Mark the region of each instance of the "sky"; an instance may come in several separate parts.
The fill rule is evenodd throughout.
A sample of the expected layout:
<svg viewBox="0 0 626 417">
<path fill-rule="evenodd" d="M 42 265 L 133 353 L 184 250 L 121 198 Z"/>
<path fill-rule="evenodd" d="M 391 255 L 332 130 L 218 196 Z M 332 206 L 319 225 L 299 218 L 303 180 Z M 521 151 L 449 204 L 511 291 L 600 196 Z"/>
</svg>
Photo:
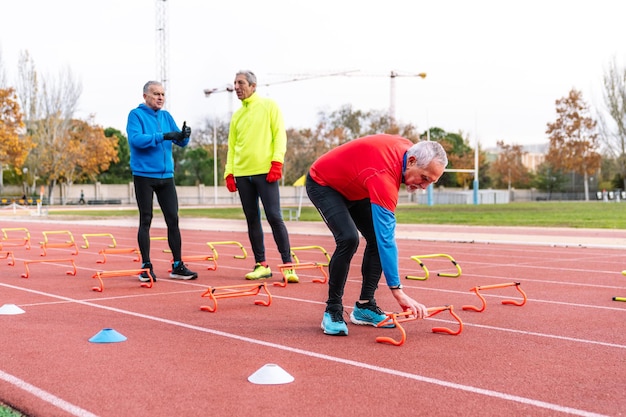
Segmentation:
<svg viewBox="0 0 626 417">
<path fill-rule="evenodd" d="M 192 127 L 203 128 L 210 119 L 228 120 L 229 114 L 241 105 L 234 94 L 223 92 L 206 97 L 203 90 L 231 86 L 238 69 L 250 69 L 258 76 L 258 94 L 275 99 L 282 110 L 287 128 L 314 128 L 320 112 L 332 112 L 347 104 L 361 111 L 377 110 L 387 112 L 394 106 L 397 121 L 415 125 L 421 132 L 432 126 L 463 135 L 472 143 L 488 149 L 501 140 L 508 144 L 531 145 L 547 143 L 546 126 L 556 119 L 555 102 L 574 88 L 582 92 L 583 98 L 593 111 L 603 111 L 603 78 L 612 60 L 623 66 L 626 61 L 626 25 L 622 24 L 626 7 L 621 0 L 448 0 L 327 0 L 305 1 L 283 0 L 166 0 L 168 53 L 167 108 L 181 126 L 184 120 Z M 125 131 L 128 112 L 142 102 L 142 88 L 147 80 L 158 79 L 156 2 L 164 0 L 31 0 L 3 1 L 0 29 L 0 61 L 9 85 L 16 85 L 19 54 L 28 51 L 41 78 L 54 79 L 68 68 L 83 87 L 76 118 L 94 117 L 95 124 Z M 391 71 L 408 76 L 391 78 Z M 396 99 L 391 103 L 392 83 Z M 414 76 L 424 71 L 426 78 Z"/>
</svg>

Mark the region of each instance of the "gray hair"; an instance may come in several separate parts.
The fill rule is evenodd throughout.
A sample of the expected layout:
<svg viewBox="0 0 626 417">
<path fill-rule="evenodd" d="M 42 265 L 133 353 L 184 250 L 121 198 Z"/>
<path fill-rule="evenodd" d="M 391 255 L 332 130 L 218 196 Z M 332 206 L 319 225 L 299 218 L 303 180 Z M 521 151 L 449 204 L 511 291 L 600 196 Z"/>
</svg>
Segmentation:
<svg viewBox="0 0 626 417">
<path fill-rule="evenodd" d="M 425 168 L 433 161 L 434 161 L 444 167 L 446 167 L 448 163 L 448 159 L 445 150 L 441 144 L 435 141 L 421 141 L 410 147 L 407 153 L 407 157 L 412 156 L 416 158 L 416 165 L 421 168 Z"/>
<path fill-rule="evenodd" d="M 162 86 L 162 83 L 158 81 L 149 81 L 144 85 L 143 90 L 144 95 L 149 93 L 149 88 L 153 85 Z"/>
<path fill-rule="evenodd" d="M 239 70 L 236 74 L 236 76 L 242 75 L 246 78 L 247 82 L 251 85 L 253 84 L 257 84 L 257 80 L 256 76 L 252 71 L 248 70 Z"/>
</svg>

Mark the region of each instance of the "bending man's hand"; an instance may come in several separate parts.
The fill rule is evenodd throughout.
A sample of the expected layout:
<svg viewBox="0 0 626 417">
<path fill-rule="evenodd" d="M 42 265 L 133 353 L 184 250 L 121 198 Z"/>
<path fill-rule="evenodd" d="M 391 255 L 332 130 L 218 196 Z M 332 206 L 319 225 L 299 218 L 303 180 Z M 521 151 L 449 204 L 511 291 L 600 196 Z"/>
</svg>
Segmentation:
<svg viewBox="0 0 626 417">
<path fill-rule="evenodd" d="M 420 319 L 425 318 L 428 314 L 427 308 L 422 304 L 418 302 L 406 295 L 402 289 L 395 289 L 390 291 L 391 292 L 403 311 L 411 311 L 414 316 Z"/>
</svg>

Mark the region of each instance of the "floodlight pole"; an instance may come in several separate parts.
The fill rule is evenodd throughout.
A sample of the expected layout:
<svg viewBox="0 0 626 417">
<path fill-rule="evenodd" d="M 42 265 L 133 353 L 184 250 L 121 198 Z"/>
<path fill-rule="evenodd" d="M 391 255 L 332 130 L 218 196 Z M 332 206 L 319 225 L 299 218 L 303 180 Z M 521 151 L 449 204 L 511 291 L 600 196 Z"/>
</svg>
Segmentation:
<svg viewBox="0 0 626 417">
<path fill-rule="evenodd" d="M 478 138 L 477 136 L 476 141 L 474 160 L 474 169 L 473 192 L 473 201 L 474 205 L 479 205 L 479 180 L 478 176 L 479 168 L 479 149 L 478 151 L 479 145 Z"/>
<path fill-rule="evenodd" d="M 213 126 L 213 142 L 214 170 L 214 203 L 217 207 L 218 203 L 218 178 L 217 155 L 217 119 L 214 119 Z"/>
</svg>

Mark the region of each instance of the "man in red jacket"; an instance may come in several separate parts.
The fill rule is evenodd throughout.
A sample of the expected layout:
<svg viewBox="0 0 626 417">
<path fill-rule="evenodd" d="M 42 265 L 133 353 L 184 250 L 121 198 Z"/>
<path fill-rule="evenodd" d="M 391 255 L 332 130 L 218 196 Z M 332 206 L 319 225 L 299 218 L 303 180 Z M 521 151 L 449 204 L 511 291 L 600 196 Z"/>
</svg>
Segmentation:
<svg viewBox="0 0 626 417">
<path fill-rule="evenodd" d="M 316 207 L 335 238 L 336 247 L 329 264 L 329 286 L 326 307 L 321 326 L 325 334 L 333 335 L 348 335 L 348 329 L 343 318 L 343 295 L 351 260 L 359 245 L 359 231 L 366 241 L 361 272 L 363 276 L 360 296 L 349 319 L 355 324 L 376 326 L 387 317 L 377 305 L 374 296 L 383 271 L 387 284 L 403 311 L 410 311 L 421 319 L 427 314 L 426 307 L 405 294 L 400 283 L 398 264 L 398 251 L 395 239 L 395 209 L 397 205 L 399 188 L 404 183 L 409 192 L 424 188 L 440 179 L 448 162 L 446 152 L 438 142 L 424 141 L 414 144 L 406 138 L 384 134 L 379 134 L 353 140 L 331 150 L 313 163 L 306 180 L 306 188 L 309 198 Z"/>
</svg>

